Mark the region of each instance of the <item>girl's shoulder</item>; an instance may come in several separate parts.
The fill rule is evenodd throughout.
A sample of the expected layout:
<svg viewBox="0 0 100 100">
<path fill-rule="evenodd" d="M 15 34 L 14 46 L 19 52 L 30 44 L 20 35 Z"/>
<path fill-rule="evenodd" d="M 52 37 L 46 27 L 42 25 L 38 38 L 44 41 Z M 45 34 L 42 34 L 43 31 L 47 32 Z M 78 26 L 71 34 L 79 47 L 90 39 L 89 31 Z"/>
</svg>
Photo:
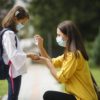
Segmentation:
<svg viewBox="0 0 100 100">
<path fill-rule="evenodd" d="M 11 30 L 10 31 L 9 29 L 5 31 L 3 35 L 4 36 L 15 36 L 15 32 Z"/>
<path fill-rule="evenodd" d="M 16 35 L 14 31 L 10 30 L 6 30 L 3 35 L 2 40 L 3 38 L 3 42 L 5 39 L 14 39 Z"/>
<path fill-rule="evenodd" d="M 15 34 L 15 32 L 9 29 L 8 28 L 5 32 L 5 33 L 10 34 Z"/>
</svg>

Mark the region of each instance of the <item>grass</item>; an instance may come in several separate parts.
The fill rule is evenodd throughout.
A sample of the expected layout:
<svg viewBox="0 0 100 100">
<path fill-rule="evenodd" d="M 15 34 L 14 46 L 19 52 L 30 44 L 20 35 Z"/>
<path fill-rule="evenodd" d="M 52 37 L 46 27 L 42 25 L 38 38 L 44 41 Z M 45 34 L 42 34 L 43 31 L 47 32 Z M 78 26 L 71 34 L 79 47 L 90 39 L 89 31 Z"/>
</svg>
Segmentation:
<svg viewBox="0 0 100 100">
<path fill-rule="evenodd" d="M 7 89 L 8 85 L 7 87 L 7 81 L 5 80 L 0 80 L 0 96 L 2 96 L 6 94 L 7 94 Z"/>
<path fill-rule="evenodd" d="M 6 80 L 2 81 L 0 79 L 0 96 L 4 96 L 3 95 L 7 94 L 7 81 Z M 100 73 L 100 68 L 91 68 L 91 71 L 93 75 L 99 86 L 100 86 L 100 77 L 99 79 Z"/>
<path fill-rule="evenodd" d="M 96 81 L 100 88 L 100 67 L 98 68 L 91 68 L 91 71 Z"/>
</svg>

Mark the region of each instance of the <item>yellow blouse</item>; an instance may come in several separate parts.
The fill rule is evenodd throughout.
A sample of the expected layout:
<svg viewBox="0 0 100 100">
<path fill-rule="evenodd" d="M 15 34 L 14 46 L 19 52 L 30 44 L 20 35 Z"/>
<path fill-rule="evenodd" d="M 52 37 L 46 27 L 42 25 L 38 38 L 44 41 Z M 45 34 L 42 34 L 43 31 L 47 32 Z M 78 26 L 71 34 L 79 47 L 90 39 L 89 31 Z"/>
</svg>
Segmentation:
<svg viewBox="0 0 100 100">
<path fill-rule="evenodd" d="M 79 100 L 98 100 L 97 97 L 96 92 L 95 92 L 93 84 L 90 73 L 89 68 L 88 62 L 84 59 L 80 51 L 78 51 L 78 56 L 77 58 L 73 52 L 71 52 L 67 53 L 65 58 L 64 59 L 64 55 L 62 55 L 56 58 L 53 58 L 52 61 L 55 67 L 60 67 L 60 71 L 57 72 L 57 74 L 59 81 L 65 84 L 65 89 L 67 92 L 72 94 L 75 95 L 76 99 Z"/>
</svg>

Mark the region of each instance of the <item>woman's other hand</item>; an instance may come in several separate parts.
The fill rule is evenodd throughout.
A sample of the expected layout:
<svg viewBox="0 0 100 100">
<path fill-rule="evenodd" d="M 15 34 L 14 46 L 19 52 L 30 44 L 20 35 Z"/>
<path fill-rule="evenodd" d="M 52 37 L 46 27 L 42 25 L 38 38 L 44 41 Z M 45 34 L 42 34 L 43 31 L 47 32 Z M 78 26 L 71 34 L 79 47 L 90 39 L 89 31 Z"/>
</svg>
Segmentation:
<svg viewBox="0 0 100 100">
<path fill-rule="evenodd" d="M 49 65 L 51 62 L 52 61 L 48 58 L 42 56 L 41 55 L 39 59 L 42 60 L 40 61 L 46 64 L 47 65 Z"/>
<path fill-rule="evenodd" d="M 44 47 L 43 46 L 43 38 L 39 35 L 35 35 L 34 38 L 37 43 L 37 46 L 40 48 Z"/>
</svg>

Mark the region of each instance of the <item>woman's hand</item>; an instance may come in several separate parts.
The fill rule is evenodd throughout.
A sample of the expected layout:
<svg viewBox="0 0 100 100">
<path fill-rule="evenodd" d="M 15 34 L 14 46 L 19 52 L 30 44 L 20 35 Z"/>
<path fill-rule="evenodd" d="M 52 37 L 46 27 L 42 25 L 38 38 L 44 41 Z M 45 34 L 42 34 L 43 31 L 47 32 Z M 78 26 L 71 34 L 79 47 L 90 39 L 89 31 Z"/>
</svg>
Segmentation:
<svg viewBox="0 0 100 100">
<path fill-rule="evenodd" d="M 39 59 L 35 60 L 32 60 L 39 63 L 45 63 L 49 69 L 51 73 L 55 78 L 57 80 L 60 82 L 58 79 L 56 70 L 50 59 L 46 58 L 47 57 L 40 56 Z"/>
<path fill-rule="evenodd" d="M 49 62 L 49 59 L 45 57 L 41 56 L 40 57 L 39 59 L 42 60 L 40 61 L 46 64 Z"/>
<path fill-rule="evenodd" d="M 41 62 L 45 63 L 49 68 L 52 63 L 50 59 L 42 56 L 40 56 L 39 60 L 40 58 Z"/>
<path fill-rule="evenodd" d="M 34 37 L 37 42 L 37 46 L 40 48 L 44 47 L 43 46 L 43 38 L 39 35 L 35 35 Z"/>
<path fill-rule="evenodd" d="M 37 42 L 38 42 L 37 45 L 40 51 L 41 56 L 45 57 L 50 59 L 51 58 L 48 54 L 46 50 L 43 45 L 43 41 L 44 41 L 42 37 L 39 35 L 35 35 L 34 37 Z"/>
</svg>

